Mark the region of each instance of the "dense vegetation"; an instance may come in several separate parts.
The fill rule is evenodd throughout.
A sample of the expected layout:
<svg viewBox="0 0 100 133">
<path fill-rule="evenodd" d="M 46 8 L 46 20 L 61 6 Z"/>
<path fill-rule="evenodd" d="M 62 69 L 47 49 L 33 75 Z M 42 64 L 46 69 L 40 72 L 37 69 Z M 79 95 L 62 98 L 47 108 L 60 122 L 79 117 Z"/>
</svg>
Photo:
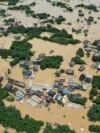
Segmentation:
<svg viewBox="0 0 100 133">
<path fill-rule="evenodd" d="M 100 100 L 99 102 L 100 98 L 99 96 L 100 92 L 99 93 L 100 89 L 100 75 L 96 75 L 98 76 L 94 76 L 93 79 L 92 84 L 92 88 L 90 92 L 90 99 L 96 104 L 93 104 L 93 105 L 88 112 L 88 116 L 90 120 L 96 121 L 100 121 Z"/>
<path fill-rule="evenodd" d="M 92 4 L 88 5 L 81 4 L 77 5 L 74 7 L 79 7 L 91 10 L 97 12 L 98 11 L 96 6 Z"/>
<path fill-rule="evenodd" d="M 18 0 L 0 0 L 0 2 L 8 2 L 8 5 L 15 5 L 20 1 Z"/>
<path fill-rule="evenodd" d="M 3 21 L 7 24 L 15 22 L 15 19 L 13 18 L 8 18 L 10 19 L 6 19 Z"/>
<path fill-rule="evenodd" d="M 80 98 L 73 98 L 73 96 L 71 94 L 69 97 L 69 101 L 73 102 L 74 103 L 80 104 L 84 106 L 85 106 L 86 102 L 87 102 L 87 98 L 86 97 Z"/>
<path fill-rule="evenodd" d="M 53 3 L 51 4 L 54 6 L 55 6 L 66 9 L 66 11 L 73 12 L 73 11 L 72 7 L 68 7 L 70 6 L 65 3 L 59 1 L 55 2 L 56 1 L 52 2 L 49 0 L 46 1 Z"/>
<path fill-rule="evenodd" d="M 81 57 L 76 56 L 72 58 L 72 61 L 76 62 L 74 63 L 77 64 L 81 64 L 79 65 L 85 64 L 85 61 L 80 58 Z"/>
<path fill-rule="evenodd" d="M 0 9 L 0 16 L 5 16 L 6 10 L 4 9 Z"/>
<path fill-rule="evenodd" d="M 76 55 L 81 56 L 79 57 L 84 57 L 84 52 L 82 48 L 79 48 L 76 53 Z"/>
<path fill-rule="evenodd" d="M 31 8 L 27 5 L 21 5 L 17 6 L 10 7 L 7 9 L 14 10 L 21 10 L 22 11 L 29 10 Z"/>
<path fill-rule="evenodd" d="M 88 112 L 88 114 L 87 114 L 89 118 L 89 120 L 94 121 L 100 121 L 100 105 L 96 104 L 93 104 L 93 105 Z"/>
<path fill-rule="evenodd" d="M 100 89 L 100 75 L 97 75 L 93 77 L 92 86 L 92 88 L 90 92 L 89 97 L 93 102 L 94 103 L 90 109 L 89 110 L 87 114 L 89 118 L 89 120 L 94 121 L 100 121 L 100 95 L 99 97 Z M 89 127 L 89 131 L 93 132 L 100 133 L 100 125 L 90 125 Z"/>
<path fill-rule="evenodd" d="M 94 76 L 93 79 L 92 84 L 92 88 L 89 94 L 90 99 L 93 100 L 94 98 L 95 97 L 99 95 L 100 87 L 100 75 L 96 75 L 98 76 Z M 94 101 L 95 101 L 95 100 L 94 99 Z M 97 100 L 96 99 L 96 101 L 97 101 Z"/>
<path fill-rule="evenodd" d="M 10 49 L 0 49 L 0 56 L 3 56 L 1 57 L 6 59 L 9 55 L 10 56 L 14 59 L 10 62 L 11 67 L 12 66 L 13 66 L 17 64 L 20 60 L 26 59 L 30 59 L 30 57 L 34 54 L 29 50 L 33 47 L 32 46 L 31 44 L 26 42 L 27 41 L 22 40 L 24 41 L 14 41 L 11 46 Z"/>
<path fill-rule="evenodd" d="M 53 68 L 57 69 L 60 68 L 61 62 L 63 61 L 63 57 L 61 56 L 46 56 L 42 61 L 40 65 L 40 68 L 43 70 L 47 68 Z"/>
<path fill-rule="evenodd" d="M 30 50 L 32 47 L 33 46 L 29 43 L 27 41 L 35 37 L 38 38 L 39 38 L 53 42 L 65 45 L 70 44 L 76 44 L 80 42 L 79 40 L 75 39 L 73 39 L 73 37 L 70 33 L 69 35 L 65 29 L 60 30 L 56 28 L 50 26 L 44 27 L 30 27 L 26 28 L 22 25 L 18 26 L 11 26 L 7 29 L 7 33 L 10 33 L 11 32 L 15 34 L 20 33 L 25 36 L 25 40 L 21 41 L 14 41 L 11 46 L 10 49 L 0 49 L 0 56 L 5 59 L 9 57 L 9 56 L 12 57 L 13 60 L 10 63 L 11 67 L 12 66 L 16 65 L 19 61 L 28 58 L 26 59 L 30 59 L 30 58 L 33 54 L 31 50 Z M 62 59 L 58 59 L 56 63 L 55 64 L 51 64 L 51 65 L 47 67 L 46 62 L 43 64 L 41 64 L 41 68 L 44 69 L 49 67 L 54 68 L 59 68 L 61 60 Z M 49 37 L 41 37 L 41 33 L 44 32 L 49 32 L 54 34 L 52 36 L 48 38 Z M 11 19 L 10 21 L 15 21 Z M 5 20 L 8 21 L 9 23 L 9 20 Z"/>
<path fill-rule="evenodd" d="M 89 131 L 93 132 L 100 133 L 100 125 L 90 125 L 89 127 Z"/>
<path fill-rule="evenodd" d="M 60 30 L 59 32 L 55 32 L 49 39 L 49 41 L 56 42 L 57 43 L 66 45 L 71 44 L 76 44 L 80 42 L 79 40 L 75 39 L 73 39 L 73 37 L 70 33 L 69 35 L 65 29 Z"/>
<path fill-rule="evenodd" d="M 18 26 L 16 26 L 10 27 L 8 29 L 9 31 L 15 34 L 20 33 L 28 35 L 26 37 L 28 40 L 33 38 L 34 37 L 46 40 L 57 43 L 65 45 L 72 44 L 76 44 L 80 42 L 79 40 L 75 39 L 72 38 L 74 37 L 70 34 L 68 34 L 68 32 L 64 29 L 60 30 L 56 28 L 49 25 L 46 27 L 30 27 L 26 28 L 22 25 Z M 52 36 L 48 38 L 49 37 L 42 37 L 40 36 L 42 32 L 49 32 L 54 34 Z"/>
<path fill-rule="evenodd" d="M 2 100 L 8 96 L 9 96 L 9 94 L 7 90 L 3 88 L 0 87 L 0 100 Z"/>
<path fill-rule="evenodd" d="M 54 129 L 51 124 L 47 123 L 45 128 L 43 132 L 44 133 L 74 133 L 76 132 L 72 130 L 71 131 L 69 127 L 65 125 L 61 126 L 62 125 L 56 125 L 56 127 Z"/>
</svg>

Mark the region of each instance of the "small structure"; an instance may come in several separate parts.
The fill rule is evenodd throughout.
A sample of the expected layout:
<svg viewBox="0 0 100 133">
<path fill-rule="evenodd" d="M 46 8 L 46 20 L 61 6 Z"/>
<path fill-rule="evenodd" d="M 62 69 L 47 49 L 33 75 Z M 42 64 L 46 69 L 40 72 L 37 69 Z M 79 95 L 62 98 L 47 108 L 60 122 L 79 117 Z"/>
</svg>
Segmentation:
<svg viewBox="0 0 100 133">
<path fill-rule="evenodd" d="M 53 90 L 51 90 L 48 92 L 48 96 L 49 94 L 51 97 L 55 97 L 53 96 L 57 93 Z"/>
<path fill-rule="evenodd" d="M 28 70 L 29 69 L 24 69 L 22 73 L 24 77 L 28 78 L 29 77 L 32 75 L 32 71 Z"/>
<path fill-rule="evenodd" d="M 93 76 L 91 75 L 86 74 L 84 82 L 89 83 L 93 82 L 92 81 Z"/>
<path fill-rule="evenodd" d="M 81 71 L 85 70 L 85 66 L 83 65 L 81 65 L 78 70 Z"/>
<path fill-rule="evenodd" d="M 12 88 L 10 91 L 11 93 L 15 94 L 18 89 L 19 88 L 14 87 L 16 88 Z"/>
<path fill-rule="evenodd" d="M 64 83 L 63 81 L 63 86 L 66 87 L 70 86 L 69 85 L 67 81 L 65 81 Z"/>
<path fill-rule="evenodd" d="M 60 86 L 61 84 L 62 86 L 65 81 L 65 78 L 60 78 L 59 82 Z"/>
<path fill-rule="evenodd" d="M 62 99 L 62 103 L 65 104 L 67 101 L 67 96 L 65 95 Z"/>
<path fill-rule="evenodd" d="M 37 72 L 38 70 L 38 65 L 35 64 L 33 67 L 33 71 Z"/>
<path fill-rule="evenodd" d="M 35 94 L 35 91 L 32 89 L 28 89 L 27 92 L 28 95 L 31 96 Z"/>
<path fill-rule="evenodd" d="M 50 103 L 51 102 L 53 101 L 53 97 L 49 96 L 46 97 L 46 102 Z"/>
<path fill-rule="evenodd" d="M 74 60 L 73 62 L 72 60 L 69 64 L 70 67 L 73 67 L 75 64 Z"/>
<path fill-rule="evenodd" d="M 100 71 L 100 63 L 97 67 L 97 70 Z"/>
<path fill-rule="evenodd" d="M 81 94 L 77 93 L 78 94 L 71 94 L 71 96 L 73 99 L 77 99 L 82 98 Z"/>
<path fill-rule="evenodd" d="M 62 90 L 62 95 L 67 95 L 71 94 L 70 90 L 67 88 Z"/>
<path fill-rule="evenodd" d="M 96 62 L 92 64 L 91 67 L 91 68 L 96 69 L 98 65 L 98 63 Z"/>
<path fill-rule="evenodd" d="M 56 71 L 55 74 L 56 77 L 60 77 L 60 73 L 61 75 L 60 71 Z"/>
<path fill-rule="evenodd" d="M 4 76 L 0 76 L 0 84 L 2 82 L 4 78 L 2 77 Z"/>
<path fill-rule="evenodd" d="M 74 75 L 74 70 L 68 69 L 66 70 L 66 74 L 70 75 Z"/>
<path fill-rule="evenodd" d="M 54 88 L 58 88 L 59 84 L 59 81 L 56 80 L 53 85 Z"/>
<path fill-rule="evenodd" d="M 63 101 L 62 100 L 62 96 L 60 94 L 56 94 L 54 98 L 56 100 L 59 102 Z"/>
<path fill-rule="evenodd" d="M 64 89 L 63 85 L 60 85 L 58 88 L 58 93 L 62 93 L 63 87 Z"/>
<path fill-rule="evenodd" d="M 85 74 L 81 74 L 79 78 L 80 81 L 84 81 L 85 77 Z"/>
<path fill-rule="evenodd" d="M 20 67 L 22 67 L 26 68 L 30 66 L 30 61 L 26 60 L 23 60 L 19 62 Z"/>
<path fill-rule="evenodd" d="M 21 35 L 17 35 L 14 37 L 16 40 L 20 40 L 21 39 Z"/>
<path fill-rule="evenodd" d="M 14 79 L 8 78 L 8 82 L 12 84 L 20 87 L 25 88 L 26 84 L 23 82 L 15 80 Z"/>
<path fill-rule="evenodd" d="M 33 64 L 40 65 L 40 64 L 42 60 L 43 59 L 37 58 L 36 57 L 33 61 Z"/>
<path fill-rule="evenodd" d="M 8 91 L 12 90 L 13 86 L 11 83 L 7 83 L 5 87 Z"/>
<path fill-rule="evenodd" d="M 38 89 L 35 93 L 35 95 L 37 95 L 39 97 L 43 97 L 43 92 L 39 90 Z"/>
</svg>

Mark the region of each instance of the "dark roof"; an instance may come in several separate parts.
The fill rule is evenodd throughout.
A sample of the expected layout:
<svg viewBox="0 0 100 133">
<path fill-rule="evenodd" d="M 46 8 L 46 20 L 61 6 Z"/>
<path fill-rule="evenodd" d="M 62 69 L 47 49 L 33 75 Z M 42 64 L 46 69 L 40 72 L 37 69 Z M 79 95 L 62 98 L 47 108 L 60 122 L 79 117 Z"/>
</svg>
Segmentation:
<svg viewBox="0 0 100 133">
<path fill-rule="evenodd" d="M 28 77 L 32 75 L 32 71 L 25 69 L 24 69 L 22 73 L 23 73 L 24 76 Z"/>
<path fill-rule="evenodd" d="M 58 88 L 59 85 L 59 81 L 55 81 L 53 85 L 55 88 Z"/>
<path fill-rule="evenodd" d="M 4 77 L 0 76 L 0 82 L 2 82 L 3 78 Z"/>
<path fill-rule="evenodd" d="M 46 98 L 46 102 L 48 102 L 48 103 L 52 102 L 53 98 L 51 96 L 47 96 Z"/>
<path fill-rule="evenodd" d="M 31 95 L 35 94 L 35 91 L 31 89 L 27 90 L 28 95 L 33 96 Z"/>
<path fill-rule="evenodd" d="M 51 96 L 54 97 L 55 93 L 56 95 L 55 91 L 51 90 L 47 93 Z"/>
<path fill-rule="evenodd" d="M 84 73 L 83 75 L 82 73 L 79 78 L 80 81 L 84 81 L 85 77 Z"/>
<path fill-rule="evenodd" d="M 73 75 L 74 75 L 74 70 L 68 69 L 66 70 L 66 74 Z"/>
<path fill-rule="evenodd" d="M 19 62 L 21 68 L 22 67 L 28 67 L 30 64 L 30 62 L 26 60 L 23 60 Z"/>
<path fill-rule="evenodd" d="M 91 78 L 87 77 L 85 77 L 85 82 L 90 83 L 91 82 Z"/>
<path fill-rule="evenodd" d="M 36 95 L 39 97 L 43 96 L 43 92 L 42 92 L 38 90 L 38 91 L 35 92 L 35 96 Z"/>
<path fill-rule="evenodd" d="M 85 68 L 85 66 L 83 65 L 81 65 L 78 70 L 81 71 L 83 71 Z"/>
<path fill-rule="evenodd" d="M 62 100 L 62 96 L 59 94 L 58 93 L 55 97 L 55 100 L 60 101 Z"/>
<path fill-rule="evenodd" d="M 7 83 L 9 84 L 6 84 L 5 88 L 8 90 L 10 90 L 14 87 L 13 86 L 11 83 Z"/>
<path fill-rule="evenodd" d="M 70 95 L 74 98 L 72 99 L 82 98 L 81 94 L 77 93 L 78 94 L 74 94 Z"/>
<path fill-rule="evenodd" d="M 23 87 L 24 88 L 26 84 L 24 82 L 18 81 L 10 78 L 9 77 L 8 82 L 20 87 Z"/>
<path fill-rule="evenodd" d="M 75 64 L 74 60 L 73 62 L 72 60 L 69 64 L 70 67 L 73 67 Z"/>
<path fill-rule="evenodd" d="M 63 89 L 62 92 L 63 95 L 69 95 L 70 94 L 70 90 L 68 89 Z"/>
</svg>

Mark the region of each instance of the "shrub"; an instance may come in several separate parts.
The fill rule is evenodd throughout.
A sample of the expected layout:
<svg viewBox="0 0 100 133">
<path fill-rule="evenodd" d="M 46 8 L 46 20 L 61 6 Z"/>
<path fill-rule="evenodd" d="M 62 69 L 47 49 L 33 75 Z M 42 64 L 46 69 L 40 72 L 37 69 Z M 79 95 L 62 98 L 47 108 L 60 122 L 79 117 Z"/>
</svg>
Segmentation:
<svg viewBox="0 0 100 133">
<path fill-rule="evenodd" d="M 79 57 L 84 57 L 84 52 L 82 48 L 79 48 L 76 53 L 76 55 L 81 56 Z"/>
</svg>

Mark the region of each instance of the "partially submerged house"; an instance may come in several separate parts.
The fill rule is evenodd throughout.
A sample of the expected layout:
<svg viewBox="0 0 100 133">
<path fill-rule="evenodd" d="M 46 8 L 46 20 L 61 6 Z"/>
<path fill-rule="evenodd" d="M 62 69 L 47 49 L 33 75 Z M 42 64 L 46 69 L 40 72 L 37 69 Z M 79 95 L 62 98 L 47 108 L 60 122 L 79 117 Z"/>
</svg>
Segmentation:
<svg viewBox="0 0 100 133">
<path fill-rule="evenodd" d="M 33 64 L 35 64 L 39 65 L 44 58 L 45 58 L 45 54 L 43 53 L 41 54 L 39 54 L 38 57 L 37 57 L 33 60 Z"/>
<path fill-rule="evenodd" d="M 60 73 L 61 74 L 59 70 L 58 69 L 55 73 L 56 78 L 57 77 L 60 77 Z"/>
<path fill-rule="evenodd" d="M 25 88 L 26 84 L 23 82 L 19 81 L 9 78 L 8 77 L 8 82 L 13 84 L 14 85 L 24 88 Z"/>
<path fill-rule="evenodd" d="M 100 64 L 98 64 L 97 69 L 99 72 L 100 70 Z"/>
<path fill-rule="evenodd" d="M 67 95 L 71 94 L 70 90 L 67 88 L 66 89 L 62 89 L 62 95 Z"/>
<path fill-rule="evenodd" d="M 57 80 L 55 81 L 54 82 L 53 87 L 56 88 L 58 88 L 59 85 L 59 81 Z"/>
<path fill-rule="evenodd" d="M 78 99 L 82 98 L 81 94 L 77 93 L 78 94 L 71 94 L 71 97 L 74 99 Z"/>
<path fill-rule="evenodd" d="M 29 78 L 32 74 L 32 71 L 27 69 L 23 69 L 22 73 L 25 78 Z"/>
<path fill-rule="evenodd" d="M 55 97 L 53 96 L 57 93 L 53 90 L 51 90 L 48 92 L 48 96 L 49 94 L 51 97 Z"/>
<path fill-rule="evenodd" d="M 0 76 L 0 84 L 2 82 L 4 78 L 2 77 L 4 76 Z"/>
<path fill-rule="evenodd" d="M 38 69 L 38 65 L 35 64 L 33 67 L 33 71 L 37 72 L 39 68 Z"/>
<path fill-rule="evenodd" d="M 74 61 L 70 61 L 69 66 L 72 67 L 76 64 L 75 63 Z"/>
<path fill-rule="evenodd" d="M 22 67 L 26 68 L 30 66 L 30 61 L 26 60 L 23 60 L 19 62 L 20 67 Z"/>
<path fill-rule="evenodd" d="M 46 102 L 50 103 L 51 102 L 53 101 L 53 97 L 49 95 L 46 97 Z"/>
<path fill-rule="evenodd" d="M 85 77 L 85 74 L 81 74 L 79 78 L 80 81 L 84 81 Z"/>
<path fill-rule="evenodd" d="M 70 75 L 74 75 L 74 70 L 70 69 L 67 69 L 66 72 L 66 74 Z"/>
<path fill-rule="evenodd" d="M 8 91 L 12 90 L 13 86 L 12 83 L 7 83 L 5 86 L 5 87 Z"/>
<path fill-rule="evenodd" d="M 34 95 L 36 91 L 32 89 L 28 89 L 27 92 L 28 95 L 30 96 Z"/>
<path fill-rule="evenodd" d="M 60 94 L 56 94 L 54 98 L 56 100 L 59 102 L 63 101 L 62 100 L 62 96 Z"/>
<path fill-rule="evenodd" d="M 84 82 L 89 83 L 91 83 L 93 78 L 93 75 L 86 74 L 84 81 Z"/>
</svg>

